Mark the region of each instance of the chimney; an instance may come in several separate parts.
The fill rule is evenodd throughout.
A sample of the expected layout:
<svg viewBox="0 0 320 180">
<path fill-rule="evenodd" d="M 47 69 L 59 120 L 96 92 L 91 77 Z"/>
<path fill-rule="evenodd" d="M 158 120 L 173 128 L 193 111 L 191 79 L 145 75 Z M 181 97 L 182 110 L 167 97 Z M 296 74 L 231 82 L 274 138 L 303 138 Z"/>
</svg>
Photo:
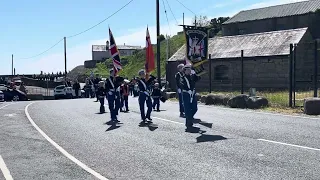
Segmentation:
<svg viewBox="0 0 320 180">
<path fill-rule="evenodd" d="M 109 41 L 106 41 L 106 51 L 109 50 Z"/>
</svg>

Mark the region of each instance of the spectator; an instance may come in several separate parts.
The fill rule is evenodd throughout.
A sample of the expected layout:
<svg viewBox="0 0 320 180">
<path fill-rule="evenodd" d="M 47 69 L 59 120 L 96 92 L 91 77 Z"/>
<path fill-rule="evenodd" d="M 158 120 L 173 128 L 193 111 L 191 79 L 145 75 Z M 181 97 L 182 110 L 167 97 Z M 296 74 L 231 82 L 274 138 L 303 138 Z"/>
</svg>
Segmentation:
<svg viewBox="0 0 320 180">
<path fill-rule="evenodd" d="M 76 98 L 79 98 L 79 95 L 80 85 L 77 79 L 73 85 L 73 89 L 75 90 L 75 94 Z"/>
</svg>

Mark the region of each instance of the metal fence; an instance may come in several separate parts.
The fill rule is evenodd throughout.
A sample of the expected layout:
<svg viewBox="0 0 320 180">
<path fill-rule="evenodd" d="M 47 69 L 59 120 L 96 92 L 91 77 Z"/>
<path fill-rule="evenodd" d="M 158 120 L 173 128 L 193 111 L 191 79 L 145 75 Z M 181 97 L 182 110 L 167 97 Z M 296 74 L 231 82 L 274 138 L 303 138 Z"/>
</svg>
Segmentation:
<svg viewBox="0 0 320 180">
<path fill-rule="evenodd" d="M 304 99 L 312 97 L 320 97 L 319 91 L 320 77 L 320 73 L 319 75 L 320 70 L 319 47 L 319 43 L 317 39 L 315 41 L 296 44 L 290 44 L 290 61 L 289 72 L 290 76 L 289 93 L 289 107 L 299 107 L 303 106 Z"/>
</svg>

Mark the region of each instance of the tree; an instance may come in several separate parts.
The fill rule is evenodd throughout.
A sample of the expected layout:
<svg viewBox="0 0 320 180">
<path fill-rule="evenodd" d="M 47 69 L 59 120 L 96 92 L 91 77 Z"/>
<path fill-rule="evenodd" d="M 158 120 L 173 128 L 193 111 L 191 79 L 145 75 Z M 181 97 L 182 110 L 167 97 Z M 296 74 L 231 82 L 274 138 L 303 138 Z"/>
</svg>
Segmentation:
<svg viewBox="0 0 320 180">
<path fill-rule="evenodd" d="M 165 38 L 165 37 L 162 33 L 159 37 L 160 42 L 161 42 L 166 39 Z"/>
<path fill-rule="evenodd" d="M 210 21 L 209 21 L 207 16 L 203 16 L 201 15 L 197 17 L 197 16 L 194 17 L 192 23 L 192 24 L 197 26 L 198 27 L 208 27 L 210 25 Z"/>
</svg>

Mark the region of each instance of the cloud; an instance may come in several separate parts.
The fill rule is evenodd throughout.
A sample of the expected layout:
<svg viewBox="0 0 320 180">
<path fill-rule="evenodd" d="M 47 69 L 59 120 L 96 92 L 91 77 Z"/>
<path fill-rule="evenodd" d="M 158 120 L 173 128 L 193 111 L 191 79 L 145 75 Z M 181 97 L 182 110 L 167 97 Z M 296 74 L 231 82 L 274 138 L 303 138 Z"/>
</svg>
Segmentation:
<svg viewBox="0 0 320 180">
<path fill-rule="evenodd" d="M 64 53 L 62 52 L 60 53 L 50 54 L 30 63 L 18 65 L 17 69 L 24 69 L 23 74 L 29 74 L 40 73 L 40 71 L 49 72 L 55 72 L 64 70 Z M 67 49 L 67 69 L 70 70 L 79 65 L 83 65 L 85 60 L 91 60 L 92 58 L 91 49 L 92 51 L 92 45 L 104 45 L 108 38 L 104 38 L 106 39 L 92 40 L 88 42 L 84 42 L 80 45 Z M 127 29 L 126 35 L 115 37 L 115 40 L 118 45 L 122 44 L 133 45 L 139 45 L 143 47 L 145 46 L 146 27 L 138 27 L 140 28 Z M 166 35 L 175 35 L 179 32 L 183 30 L 181 26 L 177 26 L 175 21 L 169 22 L 171 26 L 165 25 L 161 26 L 160 33 Z M 156 43 L 156 26 L 150 26 L 149 29 L 150 34 L 152 43 Z M 190 24 L 193 18 L 185 18 L 185 23 Z M 182 19 L 177 21 L 182 24 Z"/>
</svg>

